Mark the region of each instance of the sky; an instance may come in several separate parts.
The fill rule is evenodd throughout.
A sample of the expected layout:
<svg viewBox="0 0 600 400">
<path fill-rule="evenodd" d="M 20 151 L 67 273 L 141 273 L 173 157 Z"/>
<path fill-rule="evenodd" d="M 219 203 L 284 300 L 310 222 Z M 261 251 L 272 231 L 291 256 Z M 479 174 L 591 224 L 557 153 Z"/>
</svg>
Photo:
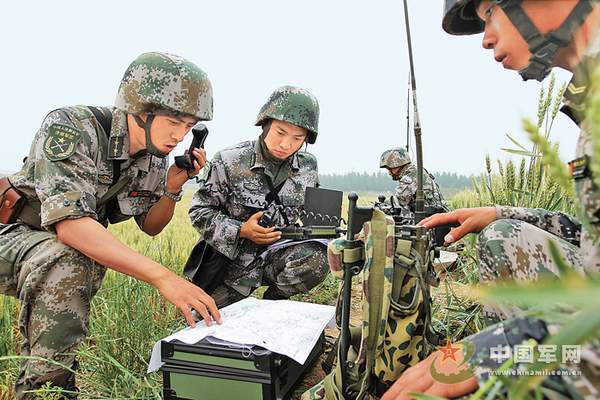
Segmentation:
<svg viewBox="0 0 600 400">
<path fill-rule="evenodd" d="M 162 51 L 184 56 L 206 71 L 214 87 L 215 119 L 207 123 L 210 133 L 205 145 L 209 158 L 219 149 L 260 135 L 254 123 L 258 111 L 273 90 L 287 84 L 300 86 L 312 92 L 319 100 L 321 111 L 318 141 L 307 149 L 317 156 L 320 173 L 377 172 L 379 156 L 386 148 L 406 145 L 406 106 L 409 69 L 402 1 L 306 0 L 205 1 L 107 0 L 91 2 L 58 0 L 4 3 L 0 19 L 1 50 L 0 101 L 3 119 L 0 172 L 17 171 L 45 114 L 54 109 L 75 104 L 112 105 L 122 75 L 131 61 L 144 51 Z M 506 132 L 528 144 L 520 125 L 522 117 L 535 117 L 540 84 L 534 81 L 523 82 L 516 72 L 504 70 L 481 45 L 482 35 L 458 37 L 447 35 L 441 28 L 443 0 L 409 0 L 418 100 L 423 136 L 424 163 L 430 172 L 482 173 L 486 154 L 505 160 L 511 156 L 499 149 L 512 146 Z M 573 159 L 578 129 L 566 116 L 558 115 L 551 138 L 560 142 L 563 160 Z M 556 69 L 558 82 L 568 82 L 571 74 Z M 191 142 L 191 134 L 174 152 L 180 154 Z"/>
</svg>

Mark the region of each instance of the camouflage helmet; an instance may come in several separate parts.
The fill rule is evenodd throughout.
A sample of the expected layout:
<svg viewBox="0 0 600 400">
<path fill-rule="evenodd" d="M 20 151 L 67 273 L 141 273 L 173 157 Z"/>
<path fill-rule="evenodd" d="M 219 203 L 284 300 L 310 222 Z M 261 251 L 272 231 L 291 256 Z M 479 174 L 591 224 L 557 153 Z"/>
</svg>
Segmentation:
<svg viewBox="0 0 600 400">
<path fill-rule="evenodd" d="M 568 47 L 572 41 L 575 33 L 583 24 L 587 16 L 593 9 L 592 2 L 585 0 L 578 1 L 575 7 L 558 28 L 544 33 L 540 32 L 523 8 L 522 0 L 495 0 L 489 3 L 500 7 L 528 45 L 531 55 L 528 65 L 518 72 L 524 80 L 534 79 L 541 81 L 549 74 L 554 64 L 557 51 L 561 48 Z M 482 0 L 444 0 L 444 10 L 442 26 L 447 33 L 455 35 L 468 35 L 483 32 L 485 28 L 484 22 L 478 17 L 476 10 Z"/>
<path fill-rule="evenodd" d="M 202 121 L 212 120 L 213 110 L 213 101 L 212 86 L 205 72 L 191 62 L 179 56 L 157 52 L 143 53 L 133 61 L 125 72 L 120 85 L 114 106 L 128 113 L 136 115 L 151 110 L 156 107 L 177 113 L 181 113 L 195 117 Z"/>
<path fill-rule="evenodd" d="M 466 35 L 475 34 L 483 32 L 485 26 L 483 21 L 476 15 L 476 8 L 480 1 L 476 0 L 445 0 L 442 26 L 447 33 L 455 35 Z"/>
<path fill-rule="evenodd" d="M 308 130 L 307 142 L 311 144 L 315 143 L 318 133 L 319 105 L 317 100 L 311 93 L 304 89 L 292 86 L 282 86 L 274 91 L 259 112 L 255 125 L 259 126 L 269 119 L 275 119 L 285 121 Z"/>
<path fill-rule="evenodd" d="M 411 163 L 410 156 L 405 148 L 398 148 L 400 147 L 387 150 L 381 155 L 380 160 L 380 168 L 394 168 L 401 167 L 407 164 Z"/>
</svg>

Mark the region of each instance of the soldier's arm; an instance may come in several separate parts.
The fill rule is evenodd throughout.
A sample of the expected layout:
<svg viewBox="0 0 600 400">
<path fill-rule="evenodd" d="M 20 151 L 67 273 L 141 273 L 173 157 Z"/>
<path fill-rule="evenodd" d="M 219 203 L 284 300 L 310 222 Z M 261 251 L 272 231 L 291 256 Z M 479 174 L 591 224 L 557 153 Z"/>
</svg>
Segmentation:
<svg viewBox="0 0 600 400">
<path fill-rule="evenodd" d="M 108 267 L 153 284 L 167 300 L 179 307 L 189 323 L 194 323 L 191 313 L 190 306 L 209 317 L 207 309 L 216 320 L 220 320 L 220 316 L 212 299 L 203 292 L 196 290 L 194 286 L 162 266 L 130 249 L 119 241 L 97 221 L 95 193 L 96 194 L 97 169 L 93 159 L 95 155 L 90 136 L 73 123 L 70 114 L 64 110 L 58 110 L 47 116 L 35 138 L 33 155 L 35 164 L 34 177 L 36 193 L 41 204 L 40 218 L 42 228 L 57 233 L 57 240 Z"/>
<path fill-rule="evenodd" d="M 83 217 L 74 219 L 63 219 L 55 224 L 58 240 L 66 245 L 75 249 L 104 266 L 148 283 L 157 288 L 163 297 L 180 309 L 189 325 L 196 326 L 191 313 L 192 308 L 199 312 L 203 317 L 206 324 L 210 326 L 212 318 L 220 324 L 221 320 L 220 314 L 213 299 L 201 289 L 161 265 L 129 248 L 115 237 L 99 223 L 90 217 Z"/>
<path fill-rule="evenodd" d="M 561 212 L 554 212 L 539 208 L 528 208 L 505 206 L 496 206 L 496 214 L 498 219 L 504 218 L 521 220 L 534 225 L 541 229 L 556 235 L 573 244 L 578 245 L 580 240 L 581 228 L 581 223 L 575 218 Z"/>
<path fill-rule="evenodd" d="M 204 149 L 194 149 L 194 155 L 196 159 L 194 161 L 195 170 L 189 172 L 179 168 L 174 164 L 169 167 L 165 183 L 161 185 L 161 194 L 157 201 L 153 204 L 147 214 L 137 219 L 142 219 L 138 224 L 145 233 L 152 236 L 160 233 L 173 217 L 176 203 L 173 199 L 163 195 L 164 191 L 174 194 L 181 192 L 183 187 L 189 176 L 196 176 L 200 172 L 201 168 L 205 163 L 205 153 Z"/>
<path fill-rule="evenodd" d="M 199 188 L 193 197 L 189 215 L 193 226 L 199 231 L 202 238 L 215 249 L 230 259 L 234 259 L 237 255 L 240 238 L 240 229 L 243 222 L 230 217 L 222 210 L 230 195 L 229 181 L 222 161 L 218 152 L 211 162 L 207 177 L 200 184 Z"/>
</svg>

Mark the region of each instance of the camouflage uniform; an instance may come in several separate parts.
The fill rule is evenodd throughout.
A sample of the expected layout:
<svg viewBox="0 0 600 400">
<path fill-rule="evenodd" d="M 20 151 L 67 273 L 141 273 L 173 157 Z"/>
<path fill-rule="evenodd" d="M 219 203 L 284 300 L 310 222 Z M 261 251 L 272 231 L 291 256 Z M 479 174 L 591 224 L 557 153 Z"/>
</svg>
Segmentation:
<svg viewBox="0 0 600 400">
<path fill-rule="evenodd" d="M 275 204 L 268 205 L 265 197 L 271 190 L 269 183 L 275 176 L 274 165 L 263 157 L 257 141 L 246 141 L 218 152 L 210 163 L 206 177 L 193 197 L 190 215 L 192 223 L 200 233 L 201 239 L 229 259 L 224 280 L 225 288 L 214 291 L 226 290 L 229 299 L 220 305 L 235 301 L 249 295 L 253 289 L 264 283 L 275 286 L 284 297 L 307 291 L 325 279 L 327 271 L 326 247 L 318 242 L 304 242 L 276 252 L 264 258 L 260 256 L 268 247 L 239 237 L 241 224 L 252 215 L 264 209 L 273 211 Z M 300 151 L 283 163 L 288 170 L 288 177 L 279 193 L 282 204 L 287 207 L 297 207 L 303 204 L 305 188 L 318 186 L 317 162 L 312 154 Z M 275 221 L 278 226 L 284 221 Z"/>
<path fill-rule="evenodd" d="M 380 156 L 380 168 L 402 168 L 397 175 L 392 177 L 399 182 L 391 201 L 393 206 L 401 208 L 404 214 L 408 215 L 414 212 L 417 187 L 417 167 L 411 163 L 410 157 L 406 149 L 397 147 L 387 150 Z M 434 177 L 424 169 L 423 183 L 424 207 L 444 210 L 448 210 L 447 206 Z"/>
<path fill-rule="evenodd" d="M 12 184 L 26 196 L 29 204 L 40 204 L 42 231 L 20 222 L 1 226 L 0 247 L 7 263 L 7 270 L 2 272 L 0 287 L 2 293 L 18 297 L 22 304 L 19 320 L 20 331 L 24 340 L 21 354 L 51 359 L 69 367 L 74 365 L 74 350 L 87 334 L 91 300 L 100 286 L 106 269 L 82 254 L 58 241 L 54 232 L 54 224 L 65 219 L 90 217 L 104 224 L 121 222 L 133 217 L 141 228 L 149 210 L 158 200 L 163 192 L 166 178 L 167 160 L 147 155 L 134 160 L 128 154 L 129 143 L 126 114 L 116 109 L 112 110 L 113 121 L 109 139 L 88 108 L 82 105 L 53 111 L 46 117 L 34 139 L 29 155 L 21 171 L 9 177 Z M 41 361 L 29 360 L 24 362 L 17 384 L 17 393 L 34 388 L 49 380 L 60 386 L 68 387 L 73 378 L 68 371 Z M 72 127 L 82 136 L 72 154 L 63 160 L 51 161 L 44 150 L 45 143 L 53 143 L 49 131 L 58 126 Z M 107 205 L 98 208 L 97 203 L 111 185 L 113 173 L 113 160 L 121 160 L 121 178 L 131 177 L 131 181 L 117 195 L 118 206 L 108 214 Z"/>
<path fill-rule="evenodd" d="M 19 327 L 23 339 L 21 355 L 55 361 L 50 363 L 35 359 L 25 360 L 15 385 L 18 398 L 34 398 L 33 394 L 23 392 L 37 389 L 46 382 L 70 390 L 76 390 L 74 374 L 60 365 L 73 369 L 77 366 L 74 354 L 77 346 L 87 335 L 91 300 L 101 285 L 106 268 L 78 251 L 58 241 L 53 225 L 63 220 L 89 217 L 103 224 L 122 222 L 132 217 L 141 228 L 150 209 L 164 193 L 168 159 L 152 155 L 150 151 L 130 156 L 127 114 L 162 110 L 183 113 L 201 119 L 210 119 L 212 114 L 212 95 L 208 86 L 209 98 L 199 96 L 203 91 L 197 90 L 190 94 L 182 94 L 181 88 L 195 88 L 186 77 L 187 72 L 204 74 L 200 69 L 180 57 L 159 53 L 145 53 L 133 62 L 123 78 L 115 108 L 98 109 L 106 116 L 111 115 L 111 130 L 107 133 L 88 106 L 77 106 L 58 109 L 47 115 L 34 139 L 27 159 L 19 172 L 9 177 L 11 184 L 25 196 L 30 211 L 28 219 L 23 212 L 15 224 L 0 225 L 0 293 L 18 297 L 21 303 Z M 111 202 L 103 198 L 113 183 L 114 168 L 120 168 L 120 188 Z M 147 69 L 147 76 L 135 72 L 142 67 Z M 194 79 L 208 81 L 205 75 Z"/>
<path fill-rule="evenodd" d="M 593 232 L 589 232 L 575 219 L 562 213 L 538 209 L 502 206 L 496 206 L 497 220 L 485 228 L 479 235 L 477 245 L 480 262 L 479 269 L 480 281 L 485 284 L 493 284 L 498 281 L 506 280 L 533 281 L 545 274 L 559 275 L 559 270 L 551 258 L 548 247 L 549 240 L 557 245 L 563 259 L 581 274 L 597 274 L 600 270 L 600 255 L 598 238 L 600 233 L 600 193 L 589 175 L 574 179 L 577 193 Z M 501 365 L 490 357 L 490 349 L 497 346 L 510 347 L 532 337 L 540 342 L 547 334 L 547 329 L 543 321 L 527 318 L 518 318 L 498 323 L 464 341 L 476 344 L 477 351 L 470 362 L 481 385 L 487 379 L 491 370 L 496 370 Z M 600 33 L 597 32 L 590 42 L 584 57 L 576 69 L 565 95 L 563 111 L 582 128 L 577 147 L 577 157 L 592 156 L 591 128 L 585 118 L 585 103 L 592 76 L 600 61 Z M 585 399 L 596 399 L 600 397 L 600 348 L 587 344 L 582 352 L 582 365 L 568 368 L 582 367 L 583 376 L 562 378 L 570 382 Z M 484 307 L 484 315 L 491 322 L 522 314 L 519 308 L 487 303 Z M 454 5 L 454 1 L 447 1 L 447 10 Z M 564 393 L 565 398 L 571 398 L 572 394 Z M 455 21 L 447 15 L 446 22 Z M 482 23 L 473 18 L 473 24 Z M 459 31 L 465 27 L 458 26 Z"/>
<path fill-rule="evenodd" d="M 395 204 L 400 204 L 402 207 L 414 212 L 417 187 L 417 169 L 415 165 L 411 164 L 406 169 L 402 171 L 398 181 L 398 185 L 395 190 L 394 197 Z M 424 207 L 449 210 L 434 177 L 424 169 L 423 183 Z"/>
</svg>

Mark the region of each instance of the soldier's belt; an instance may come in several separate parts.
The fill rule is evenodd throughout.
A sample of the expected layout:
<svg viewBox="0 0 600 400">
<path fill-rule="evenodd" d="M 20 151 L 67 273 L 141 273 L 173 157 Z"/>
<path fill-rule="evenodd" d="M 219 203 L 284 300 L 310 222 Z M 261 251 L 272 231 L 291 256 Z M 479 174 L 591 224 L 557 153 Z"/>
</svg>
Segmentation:
<svg viewBox="0 0 600 400">
<path fill-rule="evenodd" d="M 0 179 L 0 223 L 5 224 L 15 223 L 25 203 L 25 198 L 18 190 L 13 187 L 8 178 L 4 178 Z"/>
<path fill-rule="evenodd" d="M 39 202 L 32 203 L 27 201 L 20 191 L 13 187 L 7 177 L 0 179 L 0 223 L 4 224 L 8 224 L 20 221 L 36 229 L 41 229 L 40 206 Z"/>
</svg>

